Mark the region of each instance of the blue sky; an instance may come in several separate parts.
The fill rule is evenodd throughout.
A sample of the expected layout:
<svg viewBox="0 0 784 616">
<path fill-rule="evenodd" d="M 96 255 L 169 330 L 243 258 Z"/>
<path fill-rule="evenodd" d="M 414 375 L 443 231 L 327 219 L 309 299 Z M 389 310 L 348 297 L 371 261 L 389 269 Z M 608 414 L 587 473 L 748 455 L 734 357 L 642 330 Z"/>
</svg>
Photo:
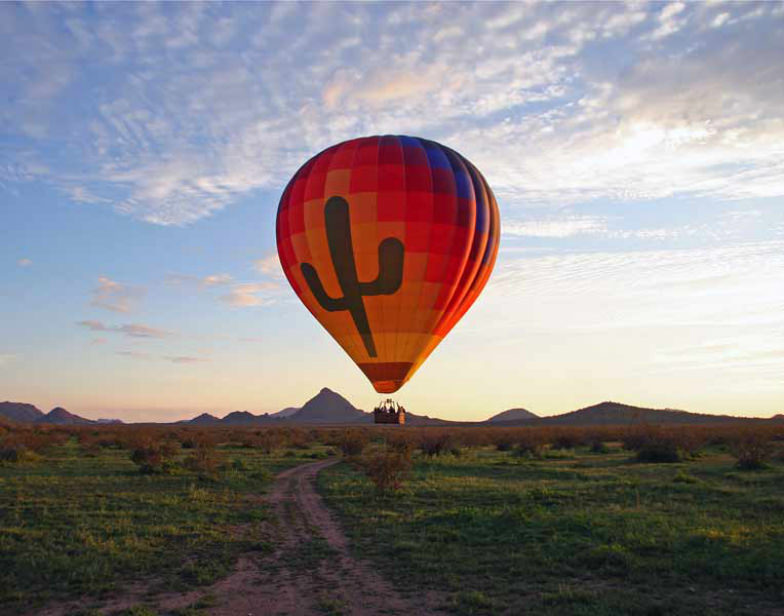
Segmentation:
<svg viewBox="0 0 784 616">
<path fill-rule="evenodd" d="M 326 385 L 368 409 L 378 400 L 369 383 L 302 306 L 283 280 L 275 257 L 274 218 L 281 189 L 303 161 L 328 145 L 354 136 L 389 133 L 429 137 L 458 150 L 482 170 L 498 197 L 502 215 L 501 251 L 493 278 L 477 304 L 398 396 L 411 411 L 455 419 L 479 419 L 515 405 L 548 415 L 610 398 L 636 404 L 760 416 L 784 410 L 784 41 L 784 3 L 351 4 L 39 3 L 0 5 L 0 132 L 0 398 L 32 402 L 47 410 L 57 403 L 86 416 L 168 420 L 202 412 L 271 411 L 302 402 Z"/>
</svg>

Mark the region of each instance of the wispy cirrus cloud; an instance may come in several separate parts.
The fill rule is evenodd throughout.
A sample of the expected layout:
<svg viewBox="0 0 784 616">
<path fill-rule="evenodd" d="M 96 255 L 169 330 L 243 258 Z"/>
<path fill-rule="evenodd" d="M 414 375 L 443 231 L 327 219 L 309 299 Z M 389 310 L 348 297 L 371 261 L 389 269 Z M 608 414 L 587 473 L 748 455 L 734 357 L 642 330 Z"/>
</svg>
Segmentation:
<svg viewBox="0 0 784 616">
<path fill-rule="evenodd" d="M 253 266 L 255 270 L 267 276 L 275 278 L 283 278 L 283 273 L 278 254 L 276 252 L 254 261 Z"/>
<path fill-rule="evenodd" d="M 507 209 L 531 203 L 562 205 L 604 198 L 630 202 L 677 195 L 705 196 L 718 200 L 783 196 L 784 95 L 781 91 L 784 11 L 779 3 L 673 3 L 665 4 L 378 4 L 347 7 L 341 4 L 273 6 L 250 4 L 105 4 L 96 10 L 52 4 L 43 9 L 1 7 L 0 47 L 9 61 L 0 70 L 6 101 L 0 119 L 13 130 L 13 158 L 0 153 L 0 181 L 10 182 L 46 179 L 80 202 L 112 204 L 119 211 L 155 224 L 183 225 L 207 216 L 260 188 L 279 191 L 294 169 L 310 155 L 335 141 L 369 133 L 411 133 L 439 139 L 461 151 L 482 169 Z M 67 148 L 48 147 L 66 141 Z"/>
<path fill-rule="evenodd" d="M 166 283 L 174 286 L 183 285 L 195 285 L 204 288 L 223 286 L 229 284 L 233 281 L 233 277 L 225 273 L 220 274 L 212 274 L 204 276 L 197 276 L 186 274 L 168 274 L 166 277 Z"/>
<path fill-rule="evenodd" d="M 224 302 L 235 307 L 251 307 L 268 305 L 274 302 L 273 293 L 279 290 L 279 284 L 270 281 L 258 283 L 243 283 L 234 285 L 228 294 L 223 295 L 220 299 Z"/>
<path fill-rule="evenodd" d="M 143 360 L 149 360 L 153 358 L 151 354 L 144 352 L 129 350 L 123 350 L 115 352 L 116 354 L 122 356 L 134 359 Z"/>
<path fill-rule="evenodd" d="M 159 339 L 173 336 L 172 332 L 137 323 L 133 323 L 120 325 L 108 325 L 96 320 L 84 320 L 76 324 L 95 332 L 119 333 L 132 338 L 155 338 Z"/>
<path fill-rule="evenodd" d="M 209 358 L 197 356 L 159 356 L 144 352 L 133 350 L 121 350 L 116 352 L 116 354 L 121 356 L 144 361 L 161 360 L 176 364 L 182 365 L 203 363 L 211 360 Z"/>
<path fill-rule="evenodd" d="M 143 296 L 145 292 L 143 288 L 120 283 L 105 276 L 98 277 L 98 285 L 93 291 L 93 297 L 91 301 L 91 305 L 115 312 L 128 313 L 136 306 Z"/>
<path fill-rule="evenodd" d="M 190 364 L 201 363 L 210 361 L 209 359 L 204 357 L 190 356 L 168 356 L 163 358 L 173 363 L 178 364 Z"/>
<path fill-rule="evenodd" d="M 607 231 L 607 219 L 593 216 L 568 216 L 559 218 L 541 219 L 532 219 L 520 221 L 504 222 L 502 226 L 502 233 L 511 236 L 557 238 L 564 238 L 584 234 L 592 234 Z"/>
<path fill-rule="evenodd" d="M 17 265 L 20 267 L 28 267 L 30 266 L 34 263 L 31 259 L 27 258 L 22 258 L 18 260 L 17 261 Z"/>
</svg>

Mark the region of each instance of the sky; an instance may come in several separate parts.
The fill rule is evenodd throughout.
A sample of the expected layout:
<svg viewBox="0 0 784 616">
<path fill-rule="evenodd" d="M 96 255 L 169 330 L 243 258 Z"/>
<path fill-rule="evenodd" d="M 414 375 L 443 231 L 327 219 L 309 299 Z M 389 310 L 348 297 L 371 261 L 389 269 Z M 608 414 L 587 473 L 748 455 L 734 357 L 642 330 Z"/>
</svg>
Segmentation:
<svg viewBox="0 0 784 616">
<path fill-rule="evenodd" d="M 784 408 L 784 3 L 473 3 L 404 4 L 0 3 L 0 398 L 33 403 L 46 411 L 58 404 L 86 417 L 165 422 L 208 412 L 265 412 L 300 405 L 326 385 L 368 411 L 380 399 L 364 376 L 300 303 L 280 272 L 273 231 L 278 200 L 287 181 L 308 157 L 344 139 L 373 134 L 407 134 L 435 140 L 459 151 L 482 171 L 498 198 L 502 221 L 501 247 L 494 274 L 479 300 L 396 398 L 413 413 L 473 421 L 515 406 L 548 416 L 607 400 L 654 407 L 766 417 Z"/>
</svg>

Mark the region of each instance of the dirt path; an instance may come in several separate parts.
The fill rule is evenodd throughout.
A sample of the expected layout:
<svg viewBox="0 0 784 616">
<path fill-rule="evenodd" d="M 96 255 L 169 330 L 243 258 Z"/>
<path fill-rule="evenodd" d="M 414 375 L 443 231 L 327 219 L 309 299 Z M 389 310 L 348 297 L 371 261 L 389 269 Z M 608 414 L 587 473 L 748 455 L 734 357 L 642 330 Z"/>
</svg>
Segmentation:
<svg viewBox="0 0 784 616">
<path fill-rule="evenodd" d="M 274 508 L 279 525 L 275 539 L 276 551 L 271 557 L 263 560 L 254 572 L 252 566 L 239 571 L 216 586 L 213 591 L 227 601 L 210 613 L 225 614 L 285 614 L 298 615 L 334 613 L 357 615 L 388 614 L 426 614 L 434 612 L 419 597 L 416 603 L 399 595 L 389 582 L 368 564 L 349 555 L 346 537 L 314 488 L 314 480 L 319 471 L 338 461 L 328 460 L 300 466 L 280 473 L 267 500 Z"/>
<path fill-rule="evenodd" d="M 168 594 L 144 601 L 142 588 L 104 604 L 100 611 L 109 614 L 143 602 L 163 613 L 197 604 L 203 597 L 209 597 L 210 606 L 203 611 L 218 616 L 240 616 L 340 614 L 361 616 L 384 615 L 421 615 L 438 613 L 439 597 L 419 593 L 414 597 L 404 597 L 378 572 L 367 563 L 350 556 L 345 535 L 315 489 L 314 482 L 316 474 L 340 460 L 332 459 L 302 465 L 282 472 L 277 477 L 271 492 L 266 498 L 275 513 L 276 523 L 270 527 L 270 543 L 276 547 L 272 555 L 260 556 L 256 553 L 240 556 L 233 574 L 211 586 L 181 594 Z M 58 609 L 38 613 L 53 615 L 70 613 L 65 605 Z"/>
</svg>

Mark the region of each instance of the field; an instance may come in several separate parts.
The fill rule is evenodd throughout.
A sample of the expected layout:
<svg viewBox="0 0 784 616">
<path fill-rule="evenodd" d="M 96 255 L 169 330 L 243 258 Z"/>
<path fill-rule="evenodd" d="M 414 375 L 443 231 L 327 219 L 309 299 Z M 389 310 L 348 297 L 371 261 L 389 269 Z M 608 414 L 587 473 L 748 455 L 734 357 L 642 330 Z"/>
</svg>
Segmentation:
<svg viewBox="0 0 784 616">
<path fill-rule="evenodd" d="M 285 496 L 276 508 L 265 497 L 277 484 L 275 474 L 289 468 L 343 455 L 343 462 L 314 469 L 317 487 L 348 538 L 347 552 L 376 572 L 408 602 L 426 596 L 441 612 L 463 614 L 529 613 L 560 614 L 781 614 L 784 606 L 784 432 L 781 428 L 573 429 L 311 429 L 61 428 L 35 429 L 12 426 L 0 430 L 0 613 L 208 614 L 220 609 L 222 598 L 215 588 L 243 562 L 259 568 L 286 568 L 301 579 L 326 569 L 335 558 L 332 538 L 321 537 L 318 524 L 292 544 L 270 528 L 295 529 Z M 325 580 L 301 591 L 314 593 L 313 613 L 350 613 L 348 599 L 324 591 L 341 580 Z M 186 599 L 166 604 L 157 598 L 179 596 Z M 293 479 L 287 489 L 303 490 Z"/>
</svg>

